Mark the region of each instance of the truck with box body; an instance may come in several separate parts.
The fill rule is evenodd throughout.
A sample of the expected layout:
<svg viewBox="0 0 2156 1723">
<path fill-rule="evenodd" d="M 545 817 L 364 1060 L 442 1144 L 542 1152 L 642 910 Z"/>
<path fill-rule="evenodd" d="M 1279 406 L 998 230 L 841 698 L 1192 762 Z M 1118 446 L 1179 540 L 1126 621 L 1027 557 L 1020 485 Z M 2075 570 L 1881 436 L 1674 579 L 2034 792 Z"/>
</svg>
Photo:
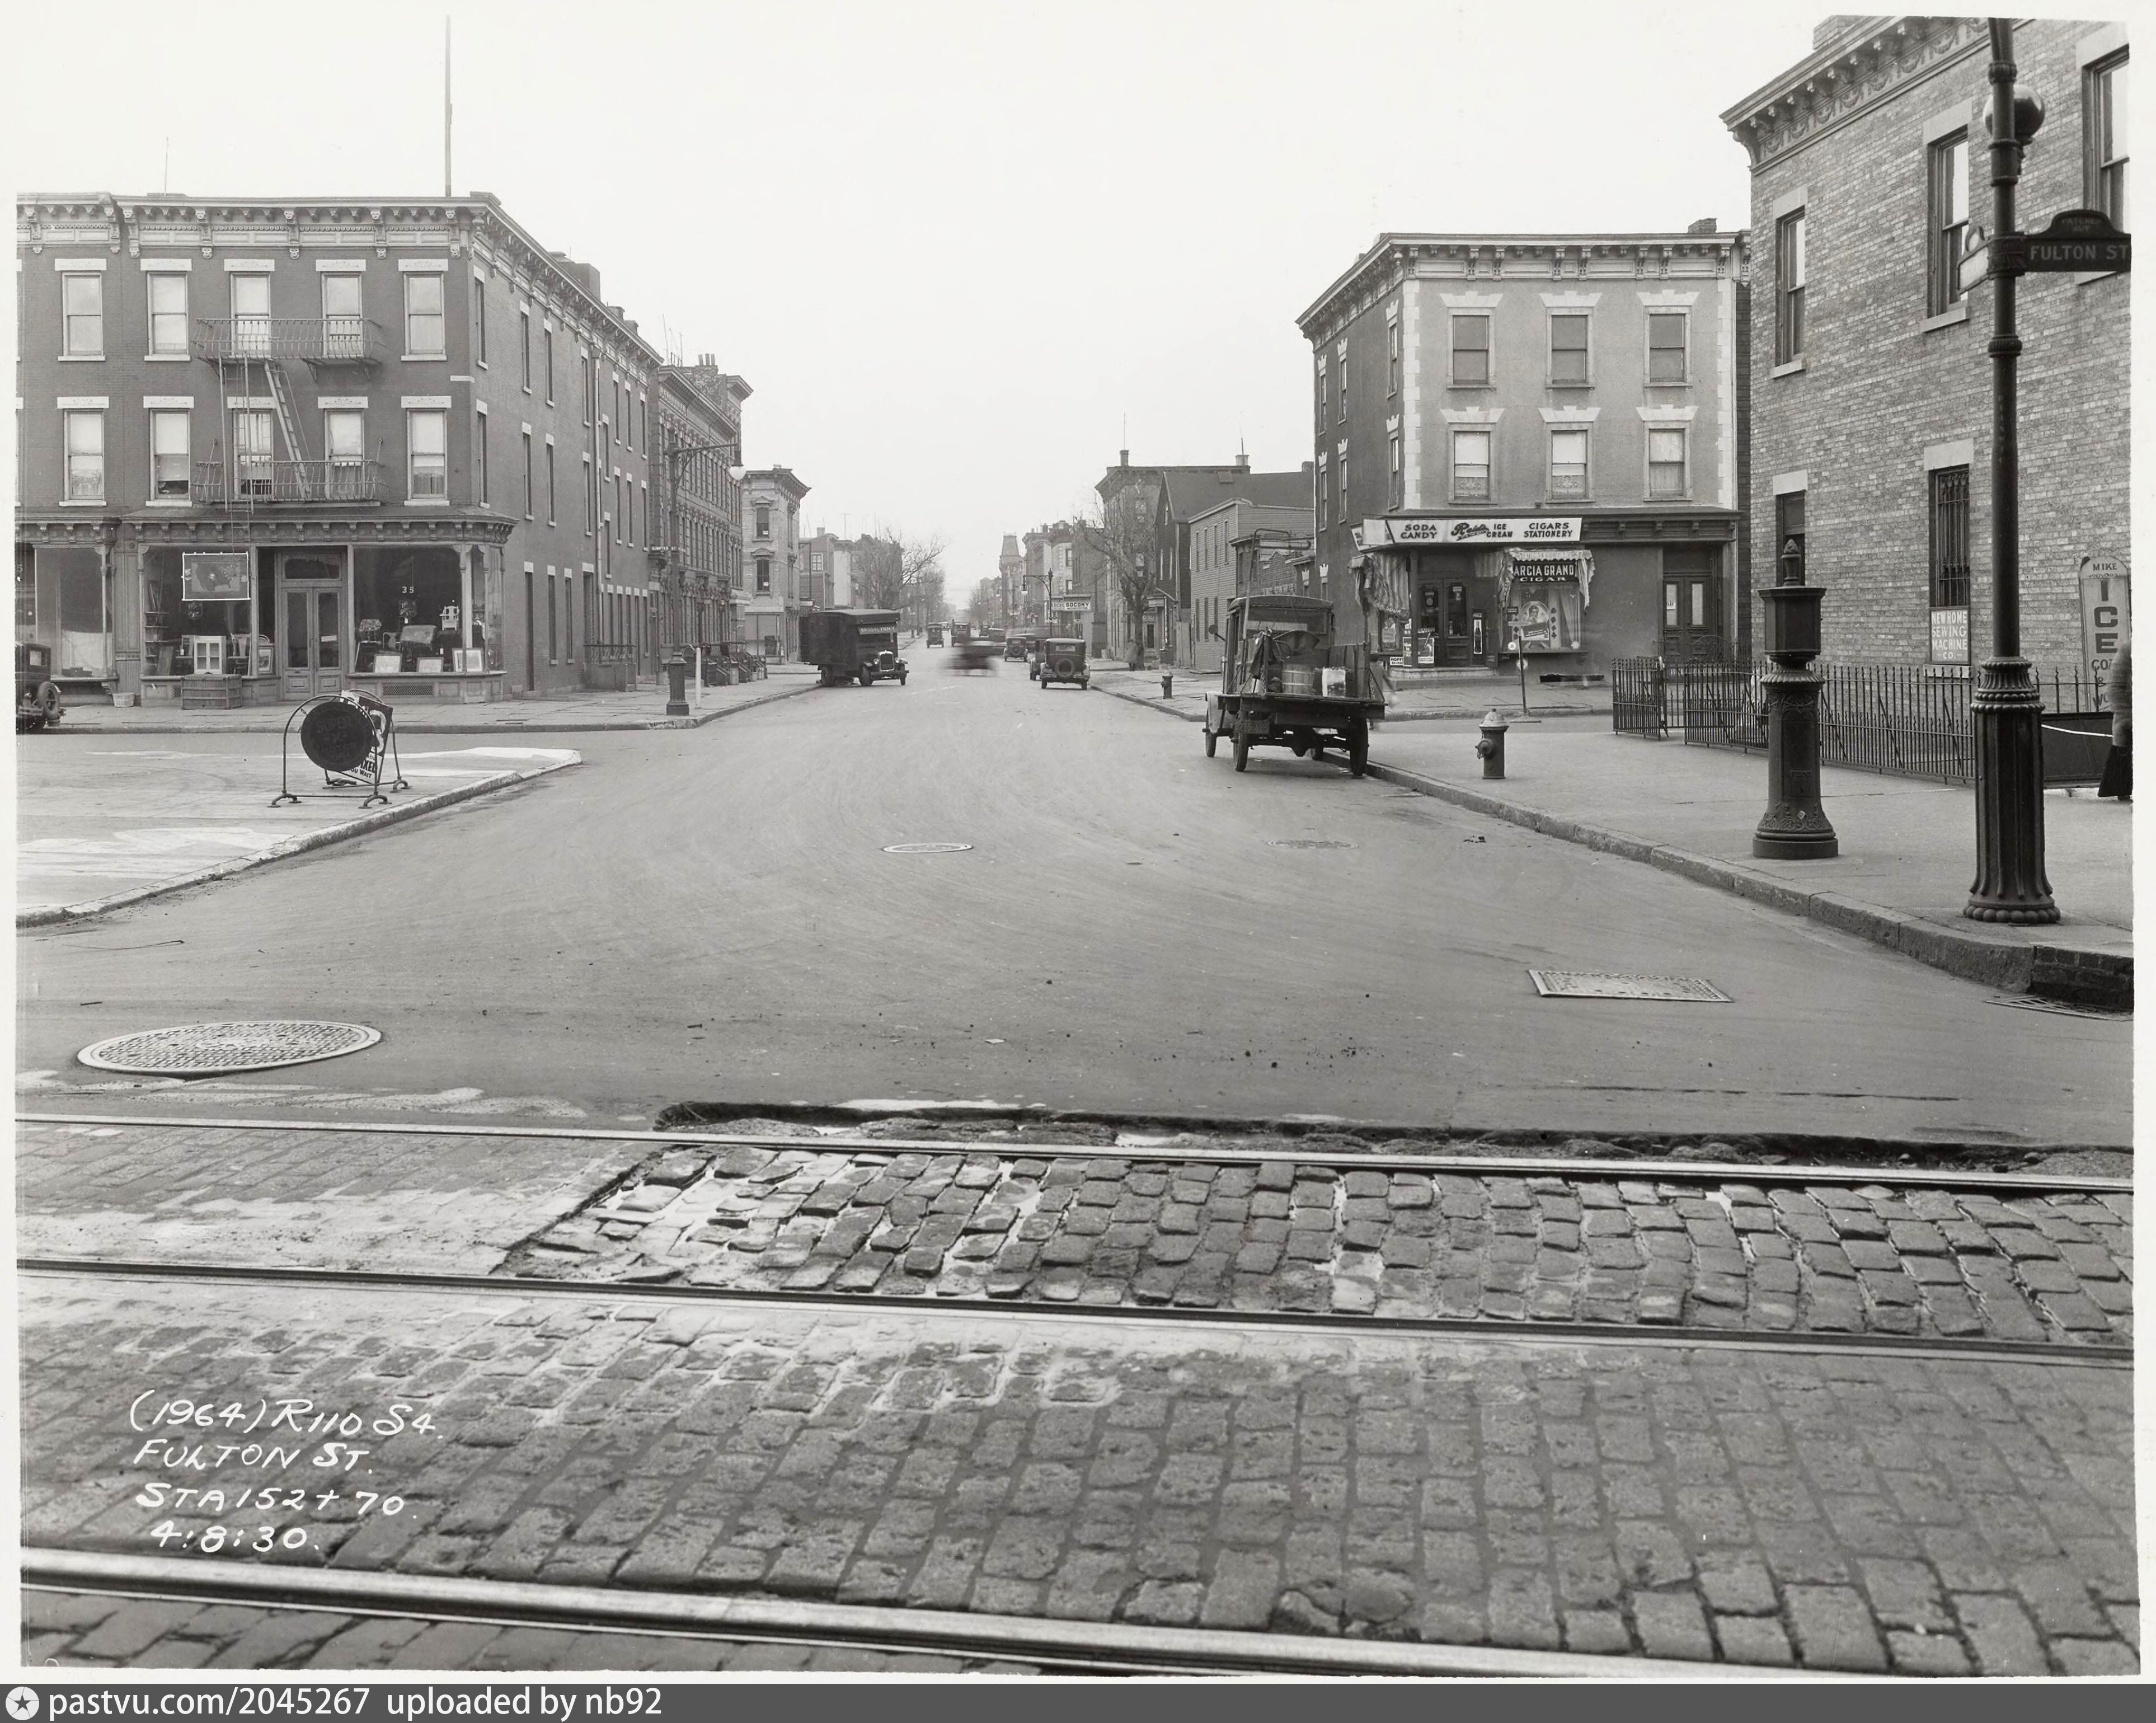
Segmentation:
<svg viewBox="0 0 2156 1723">
<path fill-rule="evenodd" d="M 833 609 L 805 613 L 799 620 L 803 660 L 818 664 L 822 685 L 831 686 L 854 680 L 866 688 L 878 679 L 893 679 L 905 684 L 908 667 L 896 652 L 900 614 L 893 610 Z"/>
</svg>

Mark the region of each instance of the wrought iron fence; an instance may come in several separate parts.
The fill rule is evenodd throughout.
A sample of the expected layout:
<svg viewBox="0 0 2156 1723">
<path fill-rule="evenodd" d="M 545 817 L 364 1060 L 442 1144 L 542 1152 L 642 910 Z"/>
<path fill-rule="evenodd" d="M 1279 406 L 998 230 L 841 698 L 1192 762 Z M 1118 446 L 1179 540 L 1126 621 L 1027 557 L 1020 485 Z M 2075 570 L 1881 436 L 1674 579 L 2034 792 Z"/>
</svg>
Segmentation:
<svg viewBox="0 0 2156 1723">
<path fill-rule="evenodd" d="M 1974 772 L 1970 715 L 1971 674 L 1934 664 L 1827 664 L 1815 666 L 1823 679 L 1820 705 L 1822 764 L 1955 783 L 1969 782 Z M 1662 739 L 1676 730 L 1687 744 L 1760 751 L 1766 745 L 1763 664 L 1668 664 L 1653 659 L 1626 659 L 1611 664 L 1613 726 L 1617 731 Z M 2052 669 L 2037 674 L 2046 713 L 2095 713 L 2106 709 L 2101 681 L 2076 672 Z"/>
</svg>

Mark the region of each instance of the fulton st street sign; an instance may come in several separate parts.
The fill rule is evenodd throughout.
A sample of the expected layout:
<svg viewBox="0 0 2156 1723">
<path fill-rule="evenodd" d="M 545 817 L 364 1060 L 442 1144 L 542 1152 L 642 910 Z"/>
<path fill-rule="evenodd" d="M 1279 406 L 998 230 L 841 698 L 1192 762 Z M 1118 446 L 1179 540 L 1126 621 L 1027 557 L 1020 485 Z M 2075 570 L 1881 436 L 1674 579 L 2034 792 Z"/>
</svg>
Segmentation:
<svg viewBox="0 0 2156 1723">
<path fill-rule="evenodd" d="M 2103 212 L 2087 209 L 2061 211 L 2041 233 L 2001 233 L 1986 242 L 1972 229 L 1972 242 L 1962 262 L 1964 290 L 1989 277 L 2030 273 L 2114 273 L 2131 271 L 2131 238 L 2116 228 Z"/>
</svg>

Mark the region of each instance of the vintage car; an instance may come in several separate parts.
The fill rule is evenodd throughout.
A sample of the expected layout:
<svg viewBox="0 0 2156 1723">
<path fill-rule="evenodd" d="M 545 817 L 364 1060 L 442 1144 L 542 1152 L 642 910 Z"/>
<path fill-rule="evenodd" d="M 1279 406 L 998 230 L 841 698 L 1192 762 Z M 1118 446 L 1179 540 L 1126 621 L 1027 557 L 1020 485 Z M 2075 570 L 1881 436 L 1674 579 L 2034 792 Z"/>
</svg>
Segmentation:
<svg viewBox="0 0 2156 1723">
<path fill-rule="evenodd" d="M 39 731 L 58 722 L 64 712 L 59 689 L 51 676 L 52 649 L 45 644 L 18 642 L 15 649 L 18 731 Z"/>
<path fill-rule="evenodd" d="M 1044 688 L 1052 683 L 1073 683 L 1084 690 L 1091 685 L 1086 642 L 1076 638 L 1060 638 L 1045 641 L 1033 674 Z"/>
<path fill-rule="evenodd" d="M 1023 636 L 1013 636 L 1008 637 L 1004 644 L 1003 656 L 1006 661 L 1024 661 L 1029 656 L 1029 643 Z"/>
<path fill-rule="evenodd" d="M 944 643 L 944 632 L 942 625 L 939 623 L 930 623 L 927 629 L 926 644 L 932 646 L 942 646 Z"/>
</svg>

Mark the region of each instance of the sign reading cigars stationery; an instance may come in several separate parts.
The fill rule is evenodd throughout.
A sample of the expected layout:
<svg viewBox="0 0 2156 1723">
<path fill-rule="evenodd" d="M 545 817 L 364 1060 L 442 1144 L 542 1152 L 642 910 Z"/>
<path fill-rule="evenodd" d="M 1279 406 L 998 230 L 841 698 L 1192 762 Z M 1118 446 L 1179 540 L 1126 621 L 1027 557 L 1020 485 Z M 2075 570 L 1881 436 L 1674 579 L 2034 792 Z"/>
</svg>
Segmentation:
<svg viewBox="0 0 2156 1723">
<path fill-rule="evenodd" d="M 1368 546 L 1394 545 L 1405 546 L 1578 542 L 1582 523 L 1579 518 L 1536 517 L 1461 517 L 1366 520 L 1363 527 L 1363 542 Z"/>
</svg>

